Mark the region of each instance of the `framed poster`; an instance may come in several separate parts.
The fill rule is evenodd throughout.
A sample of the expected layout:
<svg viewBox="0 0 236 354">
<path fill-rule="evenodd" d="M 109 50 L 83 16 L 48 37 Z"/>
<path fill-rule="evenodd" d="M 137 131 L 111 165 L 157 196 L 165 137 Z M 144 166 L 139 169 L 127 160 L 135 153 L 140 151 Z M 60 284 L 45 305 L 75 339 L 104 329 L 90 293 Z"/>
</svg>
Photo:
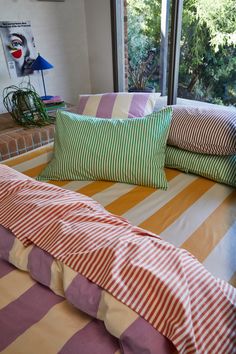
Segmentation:
<svg viewBox="0 0 236 354">
<path fill-rule="evenodd" d="M 2 40 L 5 55 L 9 71 L 11 78 L 25 76 L 33 73 L 33 70 L 30 68 L 33 61 L 36 59 L 37 55 L 30 21 L 21 21 L 17 22 L 9 21 L 0 21 L 0 32 Z"/>
</svg>

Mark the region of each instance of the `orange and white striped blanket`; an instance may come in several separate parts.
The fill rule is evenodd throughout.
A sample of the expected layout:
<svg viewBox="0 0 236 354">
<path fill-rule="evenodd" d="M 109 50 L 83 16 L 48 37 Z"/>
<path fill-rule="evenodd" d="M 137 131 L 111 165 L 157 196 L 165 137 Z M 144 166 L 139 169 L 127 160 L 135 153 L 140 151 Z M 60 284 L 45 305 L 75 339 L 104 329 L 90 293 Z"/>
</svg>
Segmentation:
<svg viewBox="0 0 236 354">
<path fill-rule="evenodd" d="M 236 244 L 235 240 L 236 228 L 236 192 L 235 188 L 215 182 L 199 176 L 184 173 L 174 169 L 164 168 L 168 182 L 168 191 L 122 183 L 118 183 L 107 181 L 48 181 L 48 183 L 81 193 L 93 198 L 110 212 L 126 218 L 134 225 L 139 226 L 161 236 L 165 240 L 179 247 L 186 249 L 192 254 L 215 276 L 228 282 L 236 288 Z M 3 163 L 26 175 L 35 178 L 47 165 L 52 158 L 53 144 L 45 146 L 13 158 Z"/>
<path fill-rule="evenodd" d="M 12 231 L 16 237 L 26 245 L 33 243 L 101 287 L 142 316 L 161 333 L 172 341 L 180 353 L 188 353 L 192 352 L 203 353 L 231 353 L 235 348 L 236 322 L 236 290 L 228 284 L 215 278 L 191 255 L 185 250 L 179 249 L 152 233 L 131 225 L 127 220 L 109 213 L 99 204 L 88 197 L 47 184 L 35 181 L 5 166 L 0 166 L 0 173 L 0 224 Z"/>
</svg>

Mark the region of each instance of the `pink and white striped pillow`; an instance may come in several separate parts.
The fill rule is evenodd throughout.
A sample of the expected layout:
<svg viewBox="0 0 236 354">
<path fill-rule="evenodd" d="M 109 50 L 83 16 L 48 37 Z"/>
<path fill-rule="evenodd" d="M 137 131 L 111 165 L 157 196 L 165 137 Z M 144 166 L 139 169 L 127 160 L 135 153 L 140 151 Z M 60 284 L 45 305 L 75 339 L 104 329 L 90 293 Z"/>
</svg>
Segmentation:
<svg viewBox="0 0 236 354">
<path fill-rule="evenodd" d="M 187 106 L 175 105 L 173 108 L 173 114 L 167 143 L 170 145 L 176 146 L 182 149 L 194 152 L 215 155 L 232 155 L 236 154 L 236 110 L 232 109 L 220 108 Z"/>
<path fill-rule="evenodd" d="M 157 94 L 149 93 L 129 93 L 124 92 L 120 93 L 109 93 L 89 95 L 80 95 L 79 100 L 77 113 L 82 115 L 86 115 L 98 117 L 103 118 L 127 118 L 142 117 L 152 113 L 154 109 L 157 97 Z"/>
</svg>

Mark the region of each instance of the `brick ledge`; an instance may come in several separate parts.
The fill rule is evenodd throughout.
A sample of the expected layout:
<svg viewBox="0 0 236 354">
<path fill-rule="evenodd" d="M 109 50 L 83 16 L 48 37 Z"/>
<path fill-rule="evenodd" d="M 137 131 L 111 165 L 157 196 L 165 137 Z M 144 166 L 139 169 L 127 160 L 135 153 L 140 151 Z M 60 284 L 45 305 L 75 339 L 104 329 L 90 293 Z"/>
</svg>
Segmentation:
<svg viewBox="0 0 236 354">
<path fill-rule="evenodd" d="M 2 161 L 21 154 L 47 144 L 54 141 L 55 124 L 51 124 L 46 126 L 40 127 L 35 127 L 27 129 L 22 127 L 16 127 L 0 131 L 0 161 Z"/>
</svg>

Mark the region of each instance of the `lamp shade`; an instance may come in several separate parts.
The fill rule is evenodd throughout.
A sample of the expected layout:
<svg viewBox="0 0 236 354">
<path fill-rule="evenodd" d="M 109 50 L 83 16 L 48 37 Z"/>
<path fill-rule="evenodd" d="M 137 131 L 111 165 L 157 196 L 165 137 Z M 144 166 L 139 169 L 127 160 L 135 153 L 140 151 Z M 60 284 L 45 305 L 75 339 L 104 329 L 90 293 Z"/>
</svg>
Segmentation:
<svg viewBox="0 0 236 354">
<path fill-rule="evenodd" d="M 39 53 L 38 56 L 32 64 L 31 67 L 31 69 L 36 70 L 44 70 L 53 68 L 53 65 L 51 64 L 47 61 L 41 56 L 40 55 Z"/>
<path fill-rule="evenodd" d="M 44 92 L 44 96 L 41 96 L 41 99 L 44 100 L 48 100 L 52 98 L 54 96 L 49 96 L 46 94 L 46 90 L 43 71 L 44 70 L 53 68 L 53 65 L 51 64 L 38 54 L 38 56 L 34 62 L 32 63 L 31 67 L 34 71 L 37 70 L 41 71 L 42 80 L 43 84 Z"/>
</svg>

